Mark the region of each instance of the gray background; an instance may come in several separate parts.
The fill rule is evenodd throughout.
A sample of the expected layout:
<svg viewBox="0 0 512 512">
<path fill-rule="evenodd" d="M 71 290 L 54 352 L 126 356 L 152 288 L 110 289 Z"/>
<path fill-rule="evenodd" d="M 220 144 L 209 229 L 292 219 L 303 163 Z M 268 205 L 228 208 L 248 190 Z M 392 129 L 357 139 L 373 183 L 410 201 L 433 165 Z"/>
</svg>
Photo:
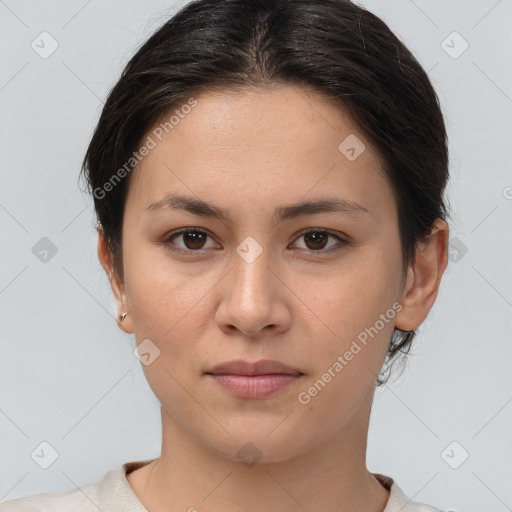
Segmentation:
<svg viewBox="0 0 512 512">
<path fill-rule="evenodd" d="M 159 456 L 161 431 L 158 402 L 147 385 L 138 360 L 133 356 L 134 339 L 118 329 L 109 284 L 97 259 L 92 200 L 80 191 L 77 180 L 81 161 L 105 99 L 127 61 L 141 43 L 183 2 L 118 0 L 60 1 L 0 0 L 0 106 L 1 111 L 0 220 L 1 236 L 0 285 L 0 502 L 38 492 L 69 489 L 100 479 L 105 472 L 123 462 Z M 442 102 L 450 139 L 451 175 L 449 199 L 452 210 L 450 263 L 436 303 L 421 331 L 406 371 L 397 381 L 377 391 L 370 426 L 368 450 L 368 469 L 392 476 L 409 497 L 448 510 L 472 512 L 512 510 L 511 372 L 512 282 L 511 265 L 512 178 L 510 156 L 512 105 L 511 41 L 512 0 L 395 0 L 360 2 L 386 21 L 418 58 L 430 76 Z M 59 43 L 56 52 L 44 60 L 30 45 L 45 30 Z M 46 440 L 59 454 L 49 469 L 42 469 L 30 455 Z M 37 249 L 45 236 L 58 248 L 41 262 Z M 469 458 L 459 466 L 467 451 Z"/>
</svg>

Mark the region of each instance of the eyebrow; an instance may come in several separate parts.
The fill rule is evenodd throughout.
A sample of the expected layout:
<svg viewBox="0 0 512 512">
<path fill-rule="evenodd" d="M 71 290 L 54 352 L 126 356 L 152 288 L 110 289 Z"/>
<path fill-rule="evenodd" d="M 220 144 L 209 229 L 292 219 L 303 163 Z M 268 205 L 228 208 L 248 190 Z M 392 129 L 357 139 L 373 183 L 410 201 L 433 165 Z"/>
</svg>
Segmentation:
<svg viewBox="0 0 512 512">
<path fill-rule="evenodd" d="M 312 201 L 302 201 L 295 204 L 278 207 L 274 210 L 273 219 L 278 222 L 288 219 L 292 219 L 300 216 L 332 212 L 339 213 L 370 213 L 365 207 L 355 202 L 334 197 L 327 197 Z M 227 222 L 231 220 L 232 216 L 231 211 L 227 209 L 219 207 L 197 198 L 169 193 L 160 200 L 149 205 L 146 211 L 149 213 L 155 213 L 166 209 L 181 210 L 203 217 L 211 217 Z"/>
</svg>

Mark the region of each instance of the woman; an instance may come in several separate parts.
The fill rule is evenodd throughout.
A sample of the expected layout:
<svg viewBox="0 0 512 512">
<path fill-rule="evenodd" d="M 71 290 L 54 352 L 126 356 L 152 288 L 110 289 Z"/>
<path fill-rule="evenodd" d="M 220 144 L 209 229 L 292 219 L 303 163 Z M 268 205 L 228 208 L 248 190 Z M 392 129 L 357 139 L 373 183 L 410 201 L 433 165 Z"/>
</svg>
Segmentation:
<svg viewBox="0 0 512 512">
<path fill-rule="evenodd" d="M 98 215 L 98 257 L 110 280 L 119 311 L 118 326 L 135 337 L 145 376 L 161 404 L 162 450 L 158 459 L 128 462 L 106 474 L 101 481 L 72 491 L 36 495 L 4 503 L 2 510 L 159 511 L 233 511 L 238 510 L 387 512 L 439 510 L 409 500 L 390 476 L 369 473 L 365 463 L 368 426 L 375 388 L 388 380 L 395 357 L 408 352 L 416 330 L 433 306 L 447 262 L 448 227 L 444 192 L 448 176 L 446 132 L 437 97 L 421 65 L 379 18 L 347 0 L 198 0 L 187 5 L 164 24 L 134 55 L 109 95 L 84 160 L 83 170 Z"/>
</svg>

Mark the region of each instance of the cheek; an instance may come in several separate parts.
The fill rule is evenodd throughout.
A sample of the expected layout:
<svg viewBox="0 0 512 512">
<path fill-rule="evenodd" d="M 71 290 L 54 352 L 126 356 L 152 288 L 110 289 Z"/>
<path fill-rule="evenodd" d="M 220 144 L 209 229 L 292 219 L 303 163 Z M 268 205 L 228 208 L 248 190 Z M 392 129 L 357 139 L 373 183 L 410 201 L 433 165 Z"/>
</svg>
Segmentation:
<svg viewBox="0 0 512 512">
<path fill-rule="evenodd" d="M 211 316 L 210 292 L 216 281 L 207 277 L 194 279 L 170 265 L 143 265 L 143 259 L 138 258 L 133 265 L 127 265 L 126 282 L 129 286 L 130 305 L 135 329 L 135 337 L 137 345 L 148 339 L 158 348 L 154 349 L 158 355 L 150 364 L 142 366 L 147 382 L 160 403 L 172 411 L 179 411 L 177 418 L 187 418 L 197 413 L 197 404 L 192 400 L 186 390 L 195 388 L 199 382 L 201 371 L 198 354 L 199 346 Z"/>
<path fill-rule="evenodd" d="M 345 338 L 357 335 L 364 328 L 374 324 L 392 305 L 397 296 L 399 275 L 397 263 L 388 258 L 384 254 L 369 249 L 366 253 L 360 253 L 351 260 L 347 260 L 335 270 L 320 284 L 315 284 L 316 289 L 313 293 L 311 287 L 301 291 L 306 303 L 318 316 L 328 328 L 335 332 L 338 337 Z"/>
<path fill-rule="evenodd" d="M 390 291 L 394 285 L 388 273 L 384 272 L 384 264 L 381 259 L 375 259 L 374 264 L 354 268 L 350 274 L 331 279 L 321 293 L 314 294 L 306 304 L 317 313 L 321 320 L 322 329 L 314 348 L 306 348 L 313 362 L 311 375 L 300 390 L 303 405 L 317 424 L 323 424 L 325 429 L 335 430 L 347 422 L 365 398 L 374 388 L 375 381 L 382 368 L 394 327 L 393 295 Z"/>
<path fill-rule="evenodd" d="M 397 284 L 400 276 L 400 260 L 389 252 L 373 247 L 365 251 L 361 251 L 351 260 L 345 263 L 327 278 L 315 293 L 306 294 L 307 289 L 302 290 L 304 301 L 310 311 L 314 312 L 321 328 L 315 349 L 321 346 L 321 350 L 316 350 L 315 375 L 317 379 L 330 369 L 336 374 L 335 384 L 328 384 L 333 388 L 340 386 L 338 392 L 358 386 L 357 379 L 374 379 L 382 367 L 394 328 L 396 309 Z M 343 370 L 337 372 L 332 368 L 339 356 L 343 357 Z"/>
<path fill-rule="evenodd" d="M 215 276 L 202 273 L 197 278 L 184 272 L 182 266 L 170 263 L 170 259 L 163 260 L 159 250 L 152 249 L 145 254 L 141 253 L 127 262 L 125 273 L 127 292 L 135 328 L 135 336 L 138 343 L 147 338 L 151 339 L 165 354 L 173 358 L 184 353 L 194 345 L 194 341 L 204 329 L 211 313 L 207 312 L 209 296 L 217 280 Z M 150 253 L 157 253 L 156 257 Z"/>
</svg>

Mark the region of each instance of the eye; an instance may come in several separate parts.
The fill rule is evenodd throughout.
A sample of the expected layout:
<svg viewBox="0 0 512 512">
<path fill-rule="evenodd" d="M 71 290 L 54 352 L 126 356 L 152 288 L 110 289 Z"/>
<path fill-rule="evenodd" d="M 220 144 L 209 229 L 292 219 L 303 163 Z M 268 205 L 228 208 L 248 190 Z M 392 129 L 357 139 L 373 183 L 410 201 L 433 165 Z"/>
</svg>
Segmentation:
<svg viewBox="0 0 512 512">
<path fill-rule="evenodd" d="M 317 229 L 313 229 L 302 233 L 297 240 L 303 239 L 306 243 L 305 249 L 314 252 L 331 252 L 331 248 L 337 245 L 342 246 L 348 244 L 348 240 L 341 236 L 324 230 Z M 330 237 L 338 242 L 327 247 L 328 250 L 324 250 Z M 335 250 L 342 247 L 337 247 Z"/>
<path fill-rule="evenodd" d="M 211 237 L 204 231 L 194 228 L 187 228 L 174 233 L 167 237 L 163 242 L 164 245 L 169 247 L 174 250 L 181 250 L 187 252 L 198 252 L 199 250 L 207 248 L 205 245 L 206 240 Z M 178 245 L 173 242 L 177 238 L 181 238 L 184 245 Z"/>
<path fill-rule="evenodd" d="M 164 239 L 162 243 L 170 249 L 185 252 L 199 252 L 204 249 L 219 247 L 215 243 L 209 247 L 205 245 L 208 238 L 212 238 L 205 231 L 195 228 L 187 228 L 173 233 Z M 305 247 L 298 248 L 313 252 L 330 253 L 333 246 L 340 245 L 335 250 L 349 244 L 348 240 L 341 236 L 321 229 L 311 229 L 302 233 L 297 240 L 304 239 L 306 243 Z M 174 239 L 181 239 L 182 245 L 174 243 Z M 329 238 L 334 239 L 336 243 L 328 245 Z"/>
</svg>

